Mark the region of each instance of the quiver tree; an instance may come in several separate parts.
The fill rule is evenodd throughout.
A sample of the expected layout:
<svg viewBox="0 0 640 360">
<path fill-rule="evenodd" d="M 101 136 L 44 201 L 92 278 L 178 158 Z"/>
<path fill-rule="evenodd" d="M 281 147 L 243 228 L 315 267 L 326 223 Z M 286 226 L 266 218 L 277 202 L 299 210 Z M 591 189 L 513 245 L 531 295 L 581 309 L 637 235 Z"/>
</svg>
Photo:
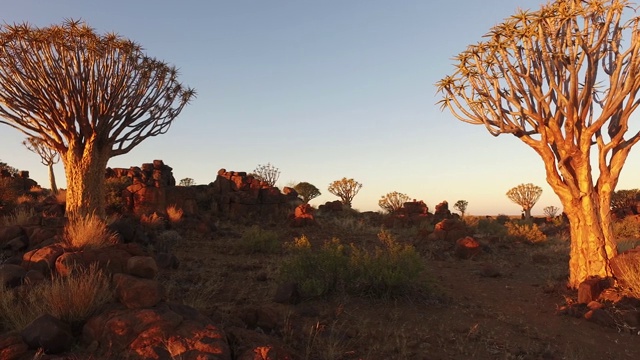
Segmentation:
<svg viewBox="0 0 640 360">
<path fill-rule="evenodd" d="M 521 206 L 525 219 L 528 220 L 531 218 L 531 211 L 532 207 L 536 204 L 540 197 L 543 191 L 542 188 L 530 183 L 525 184 L 521 184 L 509 190 L 506 195 L 511 201 Z"/>
<path fill-rule="evenodd" d="M 50 184 L 50 188 L 53 195 L 58 193 L 53 166 L 54 164 L 58 163 L 60 158 L 58 152 L 54 149 L 47 146 L 43 141 L 38 138 L 27 138 L 22 144 L 29 150 L 40 156 L 42 165 L 47 165 Z"/>
<path fill-rule="evenodd" d="M 165 133 L 183 108 L 194 95 L 194 91 L 181 85 L 177 79 L 177 71 L 163 62 L 146 56 L 138 44 L 114 34 L 100 35 L 84 23 L 71 20 L 60 25 L 38 28 L 27 24 L 5 25 L 0 30 L 0 122 L 19 130 L 59 153 L 65 168 L 67 184 L 66 213 L 71 216 L 93 213 L 103 215 L 105 202 L 104 181 L 105 169 L 109 158 L 127 153 L 146 138 Z"/>
<path fill-rule="evenodd" d="M 640 18 L 623 12 L 632 8 L 632 3 L 626 0 L 557 0 L 544 5 L 537 11 L 521 11 L 490 30 L 483 42 L 470 46 L 456 58 L 456 71 L 436 84 L 443 96 L 442 107 L 448 109 L 459 119 L 468 123 L 482 125 L 493 135 L 512 134 L 529 146 L 542 158 L 546 172 L 546 180 L 560 199 L 570 223 L 571 235 L 570 274 L 569 285 L 576 288 L 588 275 L 611 276 L 610 259 L 616 255 L 610 212 L 611 195 L 617 184 L 624 163 L 631 149 L 640 139 L 640 132 L 629 132 L 629 118 L 639 105 L 638 94 L 640 87 Z M 592 162 L 597 168 L 597 173 L 592 175 Z"/>
<path fill-rule="evenodd" d="M 321 193 L 318 188 L 311 184 L 307 182 L 300 182 L 294 186 L 294 188 L 304 203 L 307 204 L 311 200 L 321 195 Z"/>
<path fill-rule="evenodd" d="M 378 203 L 378 205 L 384 210 L 391 214 L 397 211 L 403 207 L 404 203 L 410 201 L 410 197 L 405 194 L 395 191 L 382 196 Z"/>
<path fill-rule="evenodd" d="M 179 185 L 180 186 L 188 187 L 190 186 L 194 186 L 195 184 L 195 180 L 192 178 L 187 177 L 180 180 Z"/>
<path fill-rule="evenodd" d="M 543 209 L 543 213 L 549 218 L 555 218 L 557 214 L 560 209 L 558 207 L 554 206 L 548 206 Z"/>
<path fill-rule="evenodd" d="M 342 178 L 341 180 L 337 180 L 331 183 L 328 188 L 329 192 L 334 195 L 340 197 L 342 204 L 346 206 L 351 207 L 352 201 L 363 185 L 353 179 Z"/>
<path fill-rule="evenodd" d="M 453 206 L 454 209 L 460 212 L 461 217 L 464 218 L 468 204 L 468 201 L 464 200 L 458 200 Z"/>
<path fill-rule="evenodd" d="M 280 170 L 276 167 L 269 163 L 266 165 L 258 165 L 252 174 L 255 177 L 259 180 L 264 182 L 268 184 L 269 186 L 273 187 L 276 183 L 279 178 L 280 174 Z"/>
</svg>

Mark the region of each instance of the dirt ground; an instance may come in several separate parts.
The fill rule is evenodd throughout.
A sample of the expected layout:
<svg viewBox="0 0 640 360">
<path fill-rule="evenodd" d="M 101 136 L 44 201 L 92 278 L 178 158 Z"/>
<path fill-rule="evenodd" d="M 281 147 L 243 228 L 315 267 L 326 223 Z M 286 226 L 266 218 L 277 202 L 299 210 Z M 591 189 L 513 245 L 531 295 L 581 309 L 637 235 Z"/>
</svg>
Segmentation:
<svg viewBox="0 0 640 360">
<path fill-rule="evenodd" d="M 400 240 L 414 243 L 422 254 L 426 267 L 425 278 L 429 283 L 429 293 L 386 300 L 337 295 L 328 298 L 308 300 L 295 305 L 273 303 L 273 297 L 278 285 L 277 270 L 283 254 L 248 254 L 239 248 L 242 229 L 223 227 L 211 237 L 184 235 L 184 242 L 174 250 L 181 262 L 180 268 L 164 274 L 170 293 L 184 302 L 200 309 L 227 328 L 247 325 L 242 320 L 247 309 L 268 309 L 274 323 L 265 333 L 300 359 L 588 359 L 640 359 L 640 330 L 622 326 L 605 327 L 578 317 L 556 314 L 559 308 L 575 300 L 577 293 L 564 287 L 567 276 L 568 244 L 558 239 L 537 245 L 521 243 L 483 243 L 483 252 L 469 261 L 454 257 L 447 244 L 431 245 L 403 233 L 397 234 Z M 325 241 L 336 235 L 344 242 L 373 242 L 376 238 L 375 232 L 368 230 L 329 229 L 321 227 L 298 230 L 279 228 L 283 243 L 303 233 L 315 241 Z"/>
</svg>

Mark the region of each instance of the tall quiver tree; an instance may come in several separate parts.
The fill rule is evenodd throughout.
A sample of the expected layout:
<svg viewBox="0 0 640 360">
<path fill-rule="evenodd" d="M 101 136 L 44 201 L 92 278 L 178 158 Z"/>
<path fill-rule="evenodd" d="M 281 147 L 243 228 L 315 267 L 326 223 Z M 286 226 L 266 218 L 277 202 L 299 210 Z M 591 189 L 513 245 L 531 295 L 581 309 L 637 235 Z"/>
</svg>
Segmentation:
<svg viewBox="0 0 640 360">
<path fill-rule="evenodd" d="M 544 5 L 537 11 L 521 11 L 493 28 L 486 36 L 486 41 L 470 46 L 456 58 L 457 65 L 454 74 L 446 77 L 436 85 L 444 98 L 440 103 L 462 121 L 485 126 L 492 135 L 512 134 L 536 151 L 544 162 L 547 182 L 559 197 L 570 222 L 571 236 L 570 272 L 569 285 L 576 288 L 588 275 L 611 276 L 610 260 L 616 253 L 610 211 L 610 201 L 624 163 L 631 149 L 640 139 L 640 133 L 628 133 L 629 118 L 639 104 L 638 93 L 640 86 L 640 18 L 625 13 L 633 4 L 626 0 L 557 0 Z M 599 171 L 592 176 L 592 159 Z"/>
<path fill-rule="evenodd" d="M 32 138 L 27 138 L 22 144 L 29 150 L 40 156 L 42 165 L 47 165 L 50 184 L 50 188 L 53 194 L 57 194 L 58 193 L 53 166 L 54 164 L 58 163 L 60 158 L 58 152 L 54 149 L 47 146 L 43 141 L 38 138 Z"/>
<path fill-rule="evenodd" d="M 105 210 L 104 174 L 108 159 L 127 153 L 146 138 L 165 133 L 183 108 L 195 94 L 192 89 L 183 87 L 178 81 L 176 69 L 161 61 L 146 56 L 140 46 L 132 41 L 111 33 L 103 35 L 98 34 L 85 23 L 69 20 L 60 25 L 38 28 L 28 24 L 6 25 L 0 28 L 0 122 L 22 131 L 29 137 L 37 139 L 58 152 L 64 164 L 67 183 L 67 197 L 66 208 L 68 216 L 81 216 L 92 213 L 103 215 Z"/>
</svg>

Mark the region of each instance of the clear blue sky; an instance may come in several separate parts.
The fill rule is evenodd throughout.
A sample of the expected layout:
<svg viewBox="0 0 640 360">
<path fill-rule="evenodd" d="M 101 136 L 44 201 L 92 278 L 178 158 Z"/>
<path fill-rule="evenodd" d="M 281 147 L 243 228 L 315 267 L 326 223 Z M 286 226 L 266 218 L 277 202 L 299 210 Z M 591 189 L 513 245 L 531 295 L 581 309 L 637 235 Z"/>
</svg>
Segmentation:
<svg viewBox="0 0 640 360">
<path fill-rule="evenodd" d="M 470 215 L 520 214 L 520 208 L 505 197 L 507 189 L 529 181 L 544 188 L 544 193 L 532 213 L 541 214 L 545 205 L 561 206 L 545 179 L 542 162 L 532 150 L 512 136 L 492 137 L 483 127 L 464 124 L 438 108 L 435 83 L 453 70 L 451 58 L 480 39 L 491 27 L 521 8 L 537 9 L 546 0 L 484 0 L 435 1 L 415 0 L 265 1 L 261 0 L 141 1 L 21 0 L 4 3 L 0 17 L 5 23 L 28 22 L 41 27 L 62 22 L 65 18 L 82 19 L 100 32 L 114 32 L 140 43 L 148 54 L 179 67 L 183 83 L 196 89 L 199 96 L 184 110 L 167 134 L 147 140 L 128 154 L 111 159 L 109 167 L 128 167 L 161 158 L 172 167 L 177 180 L 191 176 L 199 185 L 212 182 L 218 169 L 251 171 L 259 164 L 271 163 L 281 169 L 280 187 L 292 182 L 307 181 L 316 185 L 324 195 L 311 202 L 316 205 L 336 198 L 325 190 L 331 181 L 349 176 L 364 184 L 353 205 L 360 210 L 378 210 L 377 201 L 383 195 L 394 190 L 425 201 L 432 210 L 440 201 L 468 200 Z M 30 170 L 33 179 L 48 188 L 47 172 L 37 156 L 20 145 L 24 135 L 6 126 L 0 126 L 0 159 L 17 168 Z M 638 148 L 632 152 L 617 189 L 640 188 Z M 60 185 L 65 186 L 63 164 L 58 164 L 55 171 Z"/>
</svg>

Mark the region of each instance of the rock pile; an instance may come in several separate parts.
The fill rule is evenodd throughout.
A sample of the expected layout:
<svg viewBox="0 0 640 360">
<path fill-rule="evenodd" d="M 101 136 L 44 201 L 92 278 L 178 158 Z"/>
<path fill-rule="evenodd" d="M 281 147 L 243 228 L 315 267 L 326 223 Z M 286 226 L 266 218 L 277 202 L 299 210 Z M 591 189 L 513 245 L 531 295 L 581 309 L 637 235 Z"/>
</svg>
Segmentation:
<svg viewBox="0 0 640 360">
<path fill-rule="evenodd" d="M 216 179 L 211 185 L 214 204 L 212 210 L 222 216 L 234 219 L 256 217 L 263 217 L 277 216 L 283 213 L 288 213 L 292 207 L 300 203 L 297 192 L 291 188 L 284 188 L 284 192 L 244 172 L 227 171 L 226 169 L 219 169 Z"/>
</svg>

